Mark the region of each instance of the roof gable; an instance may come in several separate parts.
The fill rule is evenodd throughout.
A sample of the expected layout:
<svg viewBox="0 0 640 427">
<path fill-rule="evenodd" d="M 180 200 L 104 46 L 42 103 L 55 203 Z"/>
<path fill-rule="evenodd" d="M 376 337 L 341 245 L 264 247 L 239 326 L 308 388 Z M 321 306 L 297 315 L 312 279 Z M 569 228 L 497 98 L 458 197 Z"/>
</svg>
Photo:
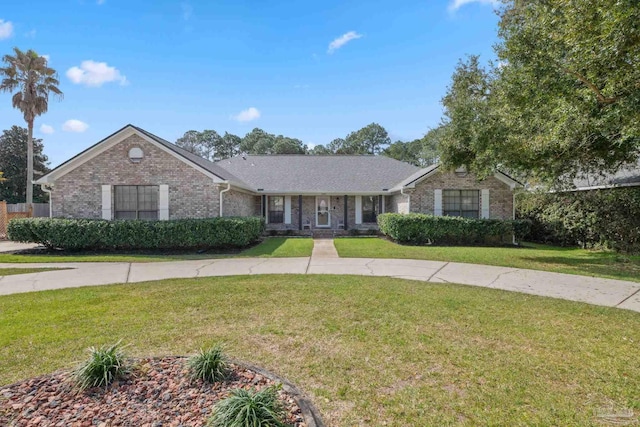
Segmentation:
<svg viewBox="0 0 640 427">
<path fill-rule="evenodd" d="M 35 181 L 36 184 L 48 184 L 53 183 L 58 179 L 85 163 L 133 135 L 137 135 L 144 140 L 192 167 L 217 182 L 228 182 L 227 176 L 234 179 L 230 174 L 219 168 L 214 164 L 191 153 L 137 127 L 129 124 L 88 148 L 55 168 L 44 176 Z"/>
</svg>

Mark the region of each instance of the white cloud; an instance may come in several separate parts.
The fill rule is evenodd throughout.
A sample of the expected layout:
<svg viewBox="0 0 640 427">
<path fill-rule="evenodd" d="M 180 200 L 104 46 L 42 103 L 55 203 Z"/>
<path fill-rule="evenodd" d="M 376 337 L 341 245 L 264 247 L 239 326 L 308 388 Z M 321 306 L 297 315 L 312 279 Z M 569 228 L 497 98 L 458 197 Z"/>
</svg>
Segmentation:
<svg viewBox="0 0 640 427">
<path fill-rule="evenodd" d="M 38 32 L 34 29 L 33 29 L 26 33 L 25 32 L 25 37 L 28 38 L 35 38 L 37 33 Z"/>
<path fill-rule="evenodd" d="M 119 70 L 114 67 L 108 66 L 107 62 L 96 62 L 92 60 L 86 60 L 81 63 L 80 67 L 75 66 L 66 71 L 66 75 L 74 84 L 83 84 L 90 87 L 99 87 L 108 82 L 118 82 L 122 85 L 128 84 L 128 82 L 125 76 L 121 74 Z"/>
<path fill-rule="evenodd" d="M 40 132 L 44 134 L 53 134 L 55 131 L 53 127 L 49 125 L 43 124 L 40 127 Z"/>
<path fill-rule="evenodd" d="M 87 130 L 89 126 L 89 125 L 79 120 L 73 119 L 69 120 L 67 120 L 63 125 L 62 127 L 63 131 L 68 132 L 81 133 Z"/>
<path fill-rule="evenodd" d="M 247 122 L 252 121 L 259 118 L 261 116 L 261 112 L 256 108 L 255 107 L 251 107 L 247 109 L 242 111 L 238 114 L 234 116 L 232 116 L 233 119 L 239 122 Z"/>
<path fill-rule="evenodd" d="M 12 22 L 0 19 L 0 40 L 10 38 L 13 34 L 13 26 Z"/>
<path fill-rule="evenodd" d="M 331 54 L 335 51 L 343 46 L 352 40 L 361 38 L 363 36 L 354 31 L 350 31 L 333 40 L 329 45 L 327 53 Z"/>
<path fill-rule="evenodd" d="M 46 58 L 44 59 L 48 62 L 50 62 L 50 55 L 48 54 L 43 54 L 45 55 L 41 55 L 41 57 Z"/>
<path fill-rule="evenodd" d="M 467 4 L 476 3 L 491 5 L 496 8 L 500 5 L 501 1 L 499 0 L 453 0 L 449 6 L 449 11 L 454 12 L 463 6 Z"/>
<path fill-rule="evenodd" d="M 97 3 L 99 5 L 101 5 L 105 3 L 105 0 L 97 0 L 96 4 Z"/>
</svg>

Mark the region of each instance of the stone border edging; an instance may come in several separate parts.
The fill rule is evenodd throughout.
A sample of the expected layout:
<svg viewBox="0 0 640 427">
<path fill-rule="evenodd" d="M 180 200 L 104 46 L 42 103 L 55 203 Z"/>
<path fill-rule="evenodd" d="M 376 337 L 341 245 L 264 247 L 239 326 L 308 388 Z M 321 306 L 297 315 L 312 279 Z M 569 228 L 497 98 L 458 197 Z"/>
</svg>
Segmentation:
<svg viewBox="0 0 640 427">
<path fill-rule="evenodd" d="M 230 359 L 231 363 L 239 365 L 256 372 L 270 379 L 271 380 L 282 384 L 284 390 L 294 398 L 300 409 L 307 427 L 325 427 L 319 412 L 312 402 L 297 387 L 287 380 L 267 370 L 257 366 L 241 361 Z"/>
</svg>

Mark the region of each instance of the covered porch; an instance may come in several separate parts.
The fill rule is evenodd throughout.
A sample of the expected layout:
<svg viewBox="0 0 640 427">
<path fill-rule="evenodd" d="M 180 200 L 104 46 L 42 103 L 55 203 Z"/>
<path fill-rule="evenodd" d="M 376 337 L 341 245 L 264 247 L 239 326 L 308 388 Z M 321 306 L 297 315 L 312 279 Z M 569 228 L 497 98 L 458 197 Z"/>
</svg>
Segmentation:
<svg viewBox="0 0 640 427">
<path fill-rule="evenodd" d="M 296 234 L 312 234 L 316 232 L 328 231 L 334 234 L 347 233 L 351 230 L 377 230 L 377 215 L 390 211 L 389 196 L 381 194 L 361 194 L 355 195 L 341 194 L 315 194 L 281 195 L 272 194 L 256 196 L 256 215 L 264 217 L 267 230 L 279 231 Z"/>
</svg>

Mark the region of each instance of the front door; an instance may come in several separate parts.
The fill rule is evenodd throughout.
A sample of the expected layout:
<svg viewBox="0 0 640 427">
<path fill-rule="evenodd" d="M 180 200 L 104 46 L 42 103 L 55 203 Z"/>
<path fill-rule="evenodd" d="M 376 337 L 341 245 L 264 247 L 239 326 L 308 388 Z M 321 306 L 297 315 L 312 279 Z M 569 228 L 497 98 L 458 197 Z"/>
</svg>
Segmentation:
<svg viewBox="0 0 640 427">
<path fill-rule="evenodd" d="M 331 224 L 330 221 L 330 196 L 316 196 L 316 226 L 329 228 Z"/>
</svg>

